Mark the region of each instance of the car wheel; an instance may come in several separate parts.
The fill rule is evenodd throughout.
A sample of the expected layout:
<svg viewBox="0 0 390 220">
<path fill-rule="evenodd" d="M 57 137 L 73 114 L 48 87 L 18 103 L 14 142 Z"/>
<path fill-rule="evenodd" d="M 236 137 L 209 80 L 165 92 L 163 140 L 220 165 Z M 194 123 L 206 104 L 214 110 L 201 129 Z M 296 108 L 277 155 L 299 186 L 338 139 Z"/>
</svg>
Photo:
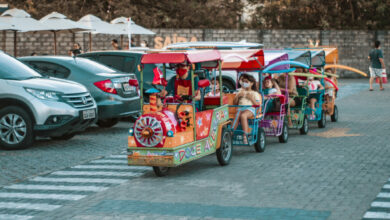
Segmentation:
<svg viewBox="0 0 390 220">
<path fill-rule="evenodd" d="M 218 149 L 217 149 L 216 153 L 219 164 L 222 166 L 228 165 L 231 159 L 232 155 L 232 148 L 233 150 L 231 134 L 226 128 L 223 128 L 221 134 L 220 148 Z"/>
<path fill-rule="evenodd" d="M 97 125 L 102 128 L 108 128 L 112 127 L 118 123 L 119 119 L 115 119 L 117 118 L 114 119 L 110 119 L 98 120 Z"/>
<path fill-rule="evenodd" d="M 33 123 L 31 118 L 29 114 L 23 109 L 19 107 L 15 106 L 9 106 L 0 110 L 0 146 L 7 150 L 12 150 L 23 149 L 31 146 L 34 140 L 33 127 Z"/>
<path fill-rule="evenodd" d="M 235 91 L 236 89 L 232 82 L 228 80 L 224 79 L 223 78 L 222 84 L 222 88 L 224 93 L 229 93 L 229 91 Z"/>
<path fill-rule="evenodd" d="M 69 134 L 65 134 L 61 136 L 55 136 L 51 137 L 51 139 L 56 140 L 69 140 L 75 136 L 77 134 L 75 133 L 71 133 Z"/>
<path fill-rule="evenodd" d="M 135 123 L 136 119 L 137 120 L 139 116 L 138 115 L 136 116 L 133 115 L 128 117 L 130 122 Z"/>
</svg>

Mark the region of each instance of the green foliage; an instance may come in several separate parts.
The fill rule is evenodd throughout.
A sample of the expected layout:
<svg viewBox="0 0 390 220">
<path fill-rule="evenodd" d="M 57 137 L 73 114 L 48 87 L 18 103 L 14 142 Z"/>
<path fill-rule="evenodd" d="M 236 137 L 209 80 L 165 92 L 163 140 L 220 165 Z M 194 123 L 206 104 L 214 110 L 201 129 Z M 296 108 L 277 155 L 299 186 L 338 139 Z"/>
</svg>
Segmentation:
<svg viewBox="0 0 390 220">
<path fill-rule="evenodd" d="M 186 1 L 188 0 L 177 0 L 173 1 L 169 0 L 139 0 L 135 1 L 129 0 L 63 0 L 59 1 L 45 0 L 12 0 L 9 4 L 13 7 L 24 9 L 35 18 L 40 18 L 53 11 L 56 11 L 65 15 L 70 19 L 77 20 L 87 14 L 93 14 L 107 21 L 109 21 L 120 16 L 130 17 L 138 24 L 151 28 L 155 27 L 158 28 L 230 28 L 239 26 L 239 20 L 243 7 L 241 0 L 220 0 L 216 1 L 198 0 Z"/>
<path fill-rule="evenodd" d="M 137 23 L 146 27 L 153 28 L 243 28 L 270 29 L 390 29 L 390 23 L 390 0 L 384 0 L 190 0 L 136 0 L 62 0 L 58 1 L 48 0 L 9 0 L 10 6 L 24 9 L 34 17 L 38 19 L 53 11 L 57 11 L 76 21 L 86 14 L 93 14 L 107 21 L 120 16 L 131 17 Z M 253 12 L 245 22 L 241 20 L 244 11 L 249 9 Z"/>
<path fill-rule="evenodd" d="M 247 0 L 256 7 L 256 12 L 248 26 L 254 28 L 267 28 L 300 29 L 386 29 L 390 28 L 390 20 L 387 18 L 390 13 L 390 1 L 386 0 L 297 0 L 281 0 L 277 1 L 267 0 Z"/>
</svg>

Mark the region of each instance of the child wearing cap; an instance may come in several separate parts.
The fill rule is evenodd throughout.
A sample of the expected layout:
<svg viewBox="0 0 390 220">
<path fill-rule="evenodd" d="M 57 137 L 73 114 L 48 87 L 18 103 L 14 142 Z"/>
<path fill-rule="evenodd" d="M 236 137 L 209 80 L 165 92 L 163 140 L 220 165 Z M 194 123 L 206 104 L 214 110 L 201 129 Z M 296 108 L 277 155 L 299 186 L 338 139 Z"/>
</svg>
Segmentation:
<svg viewBox="0 0 390 220">
<path fill-rule="evenodd" d="M 189 66 L 184 64 L 178 64 L 176 70 L 176 76 L 169 80 L 167 87 L 161 92 L 161 96 L 165 96 L 169 94 L 171 95 L 178 96 L 195 96 L 195 100 L 200 100 L 201 96 L 198 88 L 198 84 L 199 80 L 198 76 L 195 76 L 194 79 L 195 94 L 192 94 L 192 91 L 191 76 L 189 73 Z"/>
</svg>

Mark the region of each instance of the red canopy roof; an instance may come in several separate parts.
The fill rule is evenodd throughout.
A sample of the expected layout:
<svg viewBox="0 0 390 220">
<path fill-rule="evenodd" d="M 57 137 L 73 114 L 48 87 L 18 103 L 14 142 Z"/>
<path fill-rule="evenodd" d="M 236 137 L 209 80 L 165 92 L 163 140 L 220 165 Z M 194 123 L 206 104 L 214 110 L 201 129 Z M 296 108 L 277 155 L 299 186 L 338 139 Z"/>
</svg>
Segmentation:
<svg viewBox="0 0 390 220">
<path fill-rule="evenodd" d="M 221 58 L 220 52 L 217 50 L 203 50 L 199 51 L 183 51 L 177 52 L 167 51 L 163 51 L 153 52 L 153 51 L 143 55 L 141 61 L 142 64 L 165 63 L 182 63 L 186 61 L 189 63 L 199 63 L 203 62 L 220 60 Z"/>
<path fill-rule="evenodd" d="M 246 50 L 220 50 L 221 56 L 223 61 L 222 65 L 222 69 L 227 70 L 227 69 L 234 70 L 256 70 L 263 69 L 264 67 L 264 54 L 263 50 L 255 49 L 248 49 Z M 261 66 L 259 64 L 260 62 Z"/>
</svg>

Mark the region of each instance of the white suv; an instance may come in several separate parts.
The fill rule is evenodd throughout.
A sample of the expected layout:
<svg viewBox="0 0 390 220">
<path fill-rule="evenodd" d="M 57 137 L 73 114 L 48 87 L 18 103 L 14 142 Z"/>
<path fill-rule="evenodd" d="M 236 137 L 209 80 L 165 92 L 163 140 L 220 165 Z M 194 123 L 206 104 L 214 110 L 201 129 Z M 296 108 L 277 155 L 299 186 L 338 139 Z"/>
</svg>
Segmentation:
<svg viewBox="0 0 390 220">
<path fill-rule="evenodd" d="M 95 101 L 91 96 L 87 89 L 82 85 L 71 81 L 54 78 L 45 78 L 24 64 L 0 51 L 0 147 L 7 149 L 19 149 L 28 147 L 33 143 L 35 136 L 42 136 L 51 137 L 55 139 L 68 139 L 74 136 L 78 132 L 83 130 L 96 121 L 96 114 L 97 109 Z"/>
</svg>

